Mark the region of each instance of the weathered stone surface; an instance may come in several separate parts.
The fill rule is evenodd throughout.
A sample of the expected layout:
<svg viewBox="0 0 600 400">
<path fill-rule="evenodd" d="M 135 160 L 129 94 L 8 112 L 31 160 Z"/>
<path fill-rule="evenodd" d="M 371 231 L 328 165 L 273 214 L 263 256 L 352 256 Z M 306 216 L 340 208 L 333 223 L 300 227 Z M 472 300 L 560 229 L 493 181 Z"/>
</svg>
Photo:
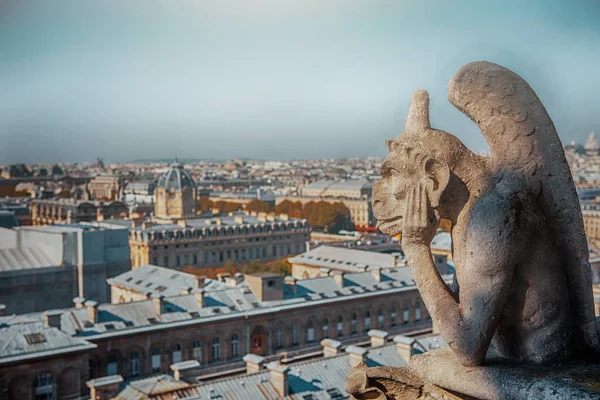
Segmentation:
<svg viewBox="0 0 600 400">
<path fill-rule="evenodd" d="M 347 376 L 346 391 L 352 396 L 351 399 L 358 400 L 460 400 L 472 399 L 467 396 L 460 397 L 433 385 L 413 373 L 406 368 L 396 367 L 377 367 L 367 368 L 365 364 L 361 363 L 349 371 Z"/>
<path fill-rule="evenodd" d="M 373 189 L 373 210 L 380 229 L 389 236 L 402 233 L 402 246 L 425 304 L 442 335 L 461 363 L 470 366 L 483 365 L 490 346 L 504 358 L 532 364 L 545 364 L 584 357 L 598 358 L 600 340 L 595 322 L 588 251 L 578 199 L 561 144 L 551 119 L 535 93 L 521 77 L 501 66 L 486 62 L 476 62 L 462 68 L 449 83 L 449 101 L 478 124 L 490 147 L 491 157 L 480 156 L 467 149 L 459 139 L 449 133 L 431 128 L 429 120 L 429 96 L 421 89 L 414 93 L 403 133 L 387 143 L 389 153 L 382 165 L 380 179 Z M 439 276 L 429 247 L 442 217 L 452 222 L 453 260 L 456 267 L 456 290 L 450 290 Z"/>
<path fill-rule="evenodd" d="M 484 400 L 510 400 L 533 399 L 556 400 L 570 399 L 587 400 L 600 398 L 600 365 L 582 364 L 570 364 L 549 366 L 531 365 L 513 365 L 488 359 L 488 364 L 484 367 L 464 367 L 449 349 L 442 349 L 415 356 L 411 359 L 410 366 L 411 372 L 432 383 L 441 387 Z"/>
</svg>

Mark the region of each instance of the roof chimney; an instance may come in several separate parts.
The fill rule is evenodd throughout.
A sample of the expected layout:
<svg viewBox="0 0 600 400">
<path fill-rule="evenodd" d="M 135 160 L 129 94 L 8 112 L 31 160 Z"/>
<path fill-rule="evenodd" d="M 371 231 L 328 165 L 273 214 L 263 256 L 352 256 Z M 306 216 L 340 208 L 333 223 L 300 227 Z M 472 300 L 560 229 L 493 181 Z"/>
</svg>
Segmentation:
<svg viewBox="0 0 600 400">
<path fill-rule="evenodd" d="M 155 294 L 151 296 L 151 300 L 154 307 L 156 313 L 160 315 L 161 313 L 162 315 L 163 297 L 162 295 Z"/>
<path fill-rule="evenodd" d="M 201 308 L 204 308 L 205 306 L 205 291 L 202 289 L 197 289 L 194 291 L 194 295 L 196 300 Z"/>
<path fill-rule="evenodd" d="M 180 290 L 180 294 L 183 295 L 188 295 L 190 294 L 191 288 L 187 287 L 182 287 Z"/>
<path fill-rule="evenodd" d="M 206 276 L 196 276 L 195 279 L 195 287 L 198 288 L 203 288 L 205 285 Z"/>
<path fill-rule="evenodd" d="M 254 354 L 251 353 L 244 355 L 243 360 L 246 364 L 246 370 L 247 374 L 252 374 L 260 372 L 261 369 L 265 361 L 265 358 L 261 356 Z"/>
<path fill-rule="evenodd" d="M 46 325 L 51 327 L 55 327 L 56 328 L 61 329 L 61 321 L 62 311 L 58 310 L 53 310 L 49 311 L 44 312 L 44 320 Z"/>
<path fill-rule="evenodd" d="M 396 346 L 396 350 L 399 357 L 408 365 L 409 361 L 412 356 L 414 347 L 415 339 L 411 338 L 401 335 L 396 335 L 393 340 Z"/>
<path fill-rule="evenodd" d="M 275 389 L 282 398 L 288 396 L 289 392 L 288 375 L 289 367 L 283 365 L 278 362 L 272 362 L 267 365 L 267 367 L 270 371 L 270 380 Z"/>
<path fill-rule="evenodd" d="M 83 308 L 85 302 L 85 298 L 81 297 L 75 297 L 73 300 L 73 302 L 75 306 L 76 309 L 80 309 Z"/>
<path fill-rule="evenodd" d="M 98 304 L 97 302 L 92 300 L 87 300 L 84 305 L 86 306 L 88 313 L 88 318 L 90 322 L 94 324 L 98 322 Z"/>
<path fill-rule="evenodd" d="M 99 400 L 107 400 L 111 399 L 118 394 L 120 385 L 123 381 L 122 375 L 112 375 L 90 380 L 85 383 L 90 389 L 90 399 Z"/>
<path fill-rule="evenodd" d="M 186 228 L 187 227 L 187 223 L 185 219 L 178 219 L 177 221 L 177 225 L 180 227 Z"/>
<path fill-rule="evenodd" d="M 244 217 L 242 215 L 238 215 L 234 217 L 234 222 L 237 224 L 243 224 L 244 222 Z"/>
<path fill-rule="evenodd" d="M 171 365 L 170 368 L 174 373 L 174 379 L 177 381 L 182 381 L 186 379 L 193 378 L 197 375 L 198 369 L 200 367 L 200 363 L 195 360 L 188 360 L 190 361 L 185 361 L 177 363 Z"/>
<path fill-rule="evenodd" d="M 218 273 L 217 275 L 217 279 L 222 282 L 225 282 L 226 278 L 230 276 L 232 276 L 228 273 Z"/>
<path fill-rule="evenodd" d="M 371 345 L 372 348 L 384 346 L 386 344 L 386 340 L 388 336 L 388 333 L 384 331 L 380 330 L 373 329 L 368 331 L 368 336 L 370 337 Z"/>
<path fill-rule="evenodd" d="M 337 271 L 333 271 L 333 277 L 338 286 L 343 287 L 344 287 L 344 275 L 345 275 L 343 271 L 339 271 L 335 270 Z"/>
<path fill-rule="evenodd" d="M 379 266 L 371 266 L 369 269 L 373 277 L 377 282 L 381 282 L 381 267 Z"/>
<path fill-rule="evenodd" d="M 320 341 L 321 347 L 322 345 L 324 357 L 329 357 L 334 356 L 339 354 L 341 349 L 341 342 L 338 341 L 333 339 L 331 339 L 327 338 Z"/>
<path fill-rule="evenodd" d="M 344 350 L 349 354 L 349 364 L 351 368 L 355 367 L 357 365 L 366 361 L 367 350 L 359 346 L 351 345 Z"/>
</svg>

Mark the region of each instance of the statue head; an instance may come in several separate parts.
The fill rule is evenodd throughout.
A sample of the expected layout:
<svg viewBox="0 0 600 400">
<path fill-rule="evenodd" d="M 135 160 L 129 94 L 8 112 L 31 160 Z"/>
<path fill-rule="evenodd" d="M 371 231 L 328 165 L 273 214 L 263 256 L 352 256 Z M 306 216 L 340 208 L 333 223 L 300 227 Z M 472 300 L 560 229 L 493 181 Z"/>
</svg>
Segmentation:
<svg viewBox="0 0 600 400">
<path fill-rule="evenodd" d="M 443 212 L 440 208 L 440 199 L 451 183 L 451 176 L 461 157 L 465 152 L 470 152 L 458 138 L 444 131 L 432 129 L 429 120 L 429 97 L 427 92 L 423 90 L 417 90 L 413 95 L 405 125 L 404 131 L 396 138 L 386 142 L 389 154 L 381 165 L 381 178 L 375 185 L 373 189 L 373 212 L 378 221 L 378 228 L 388 236 L 396 235 L 402 231 L 402 219 L 405 213 L 406 205 L 406 197 L 409 189 L 421 182 L 426 189 L 431 206 L 441 212 L 439 216 L 444 217 Z"/>
</svg>

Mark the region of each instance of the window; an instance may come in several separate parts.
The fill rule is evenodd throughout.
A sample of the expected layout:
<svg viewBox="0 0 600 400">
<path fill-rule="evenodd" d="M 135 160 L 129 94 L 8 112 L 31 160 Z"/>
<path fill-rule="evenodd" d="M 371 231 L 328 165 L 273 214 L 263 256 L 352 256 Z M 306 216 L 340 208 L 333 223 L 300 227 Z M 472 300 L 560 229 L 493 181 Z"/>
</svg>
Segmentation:
<svg viewBox="0 0 600 400">
<path fill-rule="evenodd" d="M 276 331 L 276 348 L 279 349 L 283 347 L 283 332 L 282 328 L 277 328 Z"/>
<path fill-rule="evenodd" d="M 380 309 L 378 313 L 377 320 L 377 325 L 379 329 L 383 329 L 384 325 L 384 319 L 383 310 Z"/>
<path fill-rule="evenodd" d="M 395 307 L 392 309 L 390 317 L 391 321 L 391 325 L 392 327 L 396 326 L 396 311 Z"/>
<path fill-rule="evenodd" d="M 419 322 L 421 319 L 421 315 L 420 302 L 417 301 L 415 305 L 415 322 Z"/>
<path fill-rule="evenodd" d="M 164 267 L 168 267 L 169 265 L 169 258 L 168 256 L 164 256 L 163 259 L 163 265 Z"/>
<path fill-rule="evenodd" d="M 195 253 L 193 256 L 193 265 L 197 265 L 197 256 Z"/>
<path fill-rule="evenodd" d="M 294 324 L 292 327 L 292 343 L 293 345 L 297 345 L 298 343 L 298 328 L 297 324 Z"/>
<path fill-rule="evenodd" d="M 158 265 L 158 257 L 154 256 L 153 259 L 152 264 L 154 265 Z"/>
<path fill-rule="evenodd" d="M 193 347 L 193 356 L 194 360 L 198 361 L 198 362 L 202 363 L 202 351 L 201 342 L 199 341 L 194 341 L 193 344 L 192 349 Z"/>
<path fill-rule="evenodd" d="M 234 334 L 231 339 L 231 354 L 234 358 L 235 357 L 239 356 L 239 344 L 238 335 Z"/>
<path fill-rule="evenodd" d="M 315 340 L 315 334 L 314 327 L 312 322 L 309 322 L 307 329 L 307 340 L 309 344 Z"/>
<path fill-rule="evenodd" d="M 116 357 L 117 356 L 112 355 L 108 357 L 107 367 L 107 371 L 106 376 L 116 375 L 118 372 Z"/>
<path fill-rule="evenodd" d="M 204 253 L 204 263 L 207 264 L 209 263 L 209 255 L 206 251 L 206 253 Z"/>
<path fill-rule="evenodd" d="M 172 362 L 173 364 L 181 362 L 182 358 L 181 346 L 179 344 L 175 344 L 173 348 L 172 357 Z"/>
<path fill-rule="evenodd" d="M 408 324 L 409 320 L 409 310 L 408 306 L 405 306 L 403 313 L 403 324 Z"/>
<path fill-rule="evenodd" d="M 219 261 L 222 262 L 224 261 L 224 253 L 225 252 L 221 251 L 219 253 Z"/>
<path fill-rule="evenodd" d="M 35 400 L 52 400 L 54 396 L 54 391 L 53 380 L 52 376 L 49 372 L 45 372 L 40 374 L 36 377 L 35 388 Z"/>
<path fill-rule="evenodd" d="M 176 258 L 176 266 L 180 266 L 181 259 L 180 256 L 177 255 Z"/>
<path fill-rule="evenodd" d="M 161 364 L 160 349 L 156 347 L 152 349 L 152 356 L 151 361 L 152 371 L 153 373 L 160 372 Z"/>
<path fill-rule="evenodd" d="M 277 254 L 277 250 L 276 246 L 273 246 L 272 251 L 272 255 L 274 258 Z"/>
<path fill-rule="evenodd" d="M 213 353 L 213 360 L 215 360 L 215 361 L 220 359 L 220 339 L 218 338 L 214 338 L 212 343 Z"/>
<path fill-rule="evenodd" d="M 328 321 L 326 318 L 323 322 L 322 331 L 323 329 L 323 337 L 325 338 L 329 337 L 328 332 Z"/>
<path fill-rule="evenodd" d="M 371 329 L 371 318 L 370 313 L 368 310 L 365 315 L 365 330 L 367 331 Z"/>
<path fill-rule="evenodd" d="M 267 248 L 263 248 L 262 253 L 262 257 L 265 258 L 267 257 Z"/>
<path fill-rule="evenodd" d="M 184 265 L 187 265 L 185 266 L 189 265 L 189 255 L 184 255 Z"/>
<path fill-rule="evenodd" d="M 139 353 L 135 351 L 131 353 L 130 358 L 130 375 L 131 377 L 135 377 L 139 376 L 140 372 L 140 362 Z"/>
<path fill-rule="evenodd" d="M 356 334 L 357 332 L 357 317 L 355 312 L 352 316 L 351 323 L 351 332 L 352 334 Z"/>
<path fill-rule="evenodd" d="M 338 319 L 337 326 L 337 333 L 338 337 L 343 336 L 343 317 L 340 316 Z"/>
</svg>

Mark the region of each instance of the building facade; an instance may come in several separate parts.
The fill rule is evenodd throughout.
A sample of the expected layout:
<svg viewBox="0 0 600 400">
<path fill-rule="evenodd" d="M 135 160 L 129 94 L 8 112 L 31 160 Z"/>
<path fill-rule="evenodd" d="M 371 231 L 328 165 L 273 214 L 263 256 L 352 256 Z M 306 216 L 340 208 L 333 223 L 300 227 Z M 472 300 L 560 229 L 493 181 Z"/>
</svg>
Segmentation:
<svg viewBox="0 0 600 400">
<path fill-rule="evenodd" d="M 42 225 L 65 224 L 120 219 L 128 217 L 128 207 L 120 201 L 106 202 L 66 199 L 32 199 L 29 205 L 32 225 Z"/>
<path fill-rule="evenodd" d="M 0 356 L 0 398 L 9 400 L 11 393 L 29 393 L 28 399 L 33 399 L 40 384 L 56 398 L 62 398 L 61 393 L 73 391 L 63 377 L 76 371 L 71 377 L 83 395 L 87 394 L 86 382 L 91 379 L 120 374 L 126 380 L 169 372 L 170 365 L 194 359 L 208 372 L 232 362 L 241 362 L 244 355 L 250 353 L 265 357 L 280 353 L 303 354 L 318 351 L 321 338 L 333 338 L 345 344 L 367 339 L 370 329 L 382 329 L 395 333 L 431 329 L 431 321 L 407 267 L 380 271 L 379 278 L 370 272 L 347 274 L 341 280 L 335 276 L 302 280 L 266 274 L 248 276 L 238 285 L 218 290 L 189 289 L 191 293 L 170 297 L 152 296 L 146 300 L 119 304 L 100 304 L 80 299 L 73 308 L 44 313 L 0 317 L 0 322 L 4 327 L 0 334 L 20 343 L 31 341 L 47 344 L 50 348 L 23 345 L 3 347 Z M 89 346 L 75 358 L 72 354 L 84 345 Z"/>
</svg>

